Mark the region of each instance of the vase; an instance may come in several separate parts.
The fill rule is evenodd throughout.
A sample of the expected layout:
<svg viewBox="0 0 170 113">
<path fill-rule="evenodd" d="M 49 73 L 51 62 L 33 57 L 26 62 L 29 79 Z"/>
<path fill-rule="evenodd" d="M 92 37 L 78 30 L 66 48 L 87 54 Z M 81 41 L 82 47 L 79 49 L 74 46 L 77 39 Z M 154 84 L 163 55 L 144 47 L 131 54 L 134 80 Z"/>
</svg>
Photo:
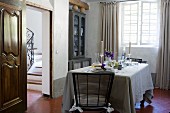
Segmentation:
<svg viewBox="0 0 170 113">
<path fill-rule="evenodd" d="M 110 66 L 111 67 L 112 60 L 111 57 L 105 57 L 105 62 L 103 63 L 107 66 Z"/>
<path fill-rule="evenodd" d="M 111 57 L 106 57 L 106 61 L 111 62 L 112 61 Z"/>
<path fill-rule="evenodd" d="M 99 64 L 100 63 L 99 60 L 100 56 L 99 58 L 99 53 L 95 53 L 95 63 Z"/>
</svg>

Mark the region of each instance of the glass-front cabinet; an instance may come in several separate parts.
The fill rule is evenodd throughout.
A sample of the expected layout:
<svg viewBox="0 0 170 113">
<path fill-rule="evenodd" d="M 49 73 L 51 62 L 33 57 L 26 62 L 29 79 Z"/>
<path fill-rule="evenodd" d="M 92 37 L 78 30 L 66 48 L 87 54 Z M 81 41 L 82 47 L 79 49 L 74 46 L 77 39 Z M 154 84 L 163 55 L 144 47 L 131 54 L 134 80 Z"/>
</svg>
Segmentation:
<svg viewBox="0 0 170 113">
<path fill-rule="evenodd" d="M 85 48 L 85 18 L 83 17 L 81 17 L 81 22 L 80 35 L 80 55 L 83 55 L 84 57 L 85 51 L 83 50 L 85 50 L 84 46 Z"/>
<path fill-rule="evenodd" d="M 70 9 L 69 16 L 69 59 L 84 58 L 85 56 L 85 14 L 71 10 Z"/>
<path fill-rule="evenodd" d="M 85 58 L 85 14 L 76 11 L 70 10 L 69 15 L 69 46 L 68 51 L 69 49 L 69 55 L 68 70 L 71 70 L 84 67 L 91 65 L 91 58 Z"/>
</svg>

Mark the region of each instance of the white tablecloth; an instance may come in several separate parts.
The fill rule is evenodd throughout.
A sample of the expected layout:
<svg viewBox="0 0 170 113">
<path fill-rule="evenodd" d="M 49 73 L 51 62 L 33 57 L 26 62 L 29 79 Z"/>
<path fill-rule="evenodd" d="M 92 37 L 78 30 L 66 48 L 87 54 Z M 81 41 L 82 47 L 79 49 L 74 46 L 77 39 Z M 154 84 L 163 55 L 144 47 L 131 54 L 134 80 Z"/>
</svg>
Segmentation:
<svg viewBox="0 0 170 113">
<path fill-rule="evenodd" d="M 143 101 L 143 94 L 147 93 L 147 96 L 153 96 L 153 85 L 151 75 L 148 64 L 140 64 L 138 65 L 132 66 L 128 66 L 122 69 L 115 73 L 115 78 L 113 83 L 111 96 L 110 100 L 110 104 L 111 102 L 113 108 L 117 110 L 121 113 L 136 113 L 135 108 L 135 103 L 140 102 L 142 99 Z M 66 79 L 63 96 L 62 107 L 62 113 L 68 113 L 68 110 L 71 108 L 74 97 L 74 92 L 72 80 L 72 72 L 89 72 L 90 69 L 91 71 L 91 67 L 84 67 L 86 68 L 82 68 L 74 70 L 68 72 Z"/>
</svg>

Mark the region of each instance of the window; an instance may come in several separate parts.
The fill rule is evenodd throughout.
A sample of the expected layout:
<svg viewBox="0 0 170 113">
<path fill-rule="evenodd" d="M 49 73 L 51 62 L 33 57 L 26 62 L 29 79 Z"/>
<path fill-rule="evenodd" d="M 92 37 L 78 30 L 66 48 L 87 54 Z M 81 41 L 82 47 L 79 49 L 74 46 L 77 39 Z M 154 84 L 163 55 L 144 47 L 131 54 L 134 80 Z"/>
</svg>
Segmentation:
<svg viewBox="0 0 170 113">
<path fill-rule="evenodd" d="M 121 3 L 121 34 L 122 40 L 121 38 L 122 45 L 127 44 L 130 42 L 134 45 L 154 45 L 158 43 L 158 4 L 155 2 L 145 2 L 139 1 L 137 2 L 127 2 Z"/>
</svg>

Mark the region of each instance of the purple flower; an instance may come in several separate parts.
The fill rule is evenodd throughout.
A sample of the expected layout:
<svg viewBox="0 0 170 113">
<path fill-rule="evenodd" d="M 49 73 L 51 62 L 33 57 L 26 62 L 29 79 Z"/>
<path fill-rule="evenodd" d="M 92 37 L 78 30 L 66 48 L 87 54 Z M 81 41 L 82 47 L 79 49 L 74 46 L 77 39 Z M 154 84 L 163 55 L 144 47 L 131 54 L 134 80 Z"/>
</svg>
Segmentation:
<svg viewBox="0 0 170 113">
<path fill-rule="evenodd" d="M 106 57 L 110 57 L 113 61 L 114 57 L 114 53 L 113 53 L 109 51 L 105 51 L 104 56 Z"/>
<path fill-rule="evenodd" d="M 103 67 L 104 69 L 105 64 L 103 62 L 101 67 Z"/>
<path fill-rule="evenodd" d="M 105 64 L 103 62 L 101 67 L 103 70 L 107 70 L 103 67 L 105 67 Z"/>
<path fill-rule="evenodd" d="M 114 54 L 113 52 L 110 56 L 113 61 L 114 58 Z"/>
<path fill-rule="evenodd" d="M 109 57 L 110 56 L 110 52 L 108 51 L 106 51 L 105 54 L 106 57 Z"/>
</svg>

